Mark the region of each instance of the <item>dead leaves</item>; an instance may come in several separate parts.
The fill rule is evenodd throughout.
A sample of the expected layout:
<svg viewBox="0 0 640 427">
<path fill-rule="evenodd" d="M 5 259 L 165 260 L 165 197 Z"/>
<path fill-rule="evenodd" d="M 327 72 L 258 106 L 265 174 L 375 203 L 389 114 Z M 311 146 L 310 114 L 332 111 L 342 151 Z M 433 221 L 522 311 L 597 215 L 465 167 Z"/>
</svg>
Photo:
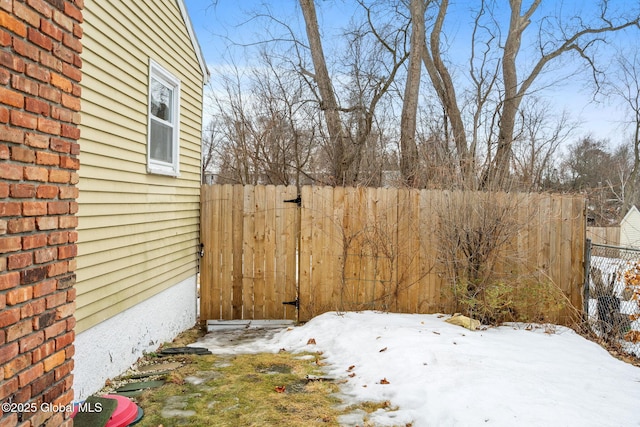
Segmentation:
<svg viewBox="0 0 640 427">
<path fill-rule="evenodd" d="M 316 345 L 316 341 L 315 338 L 310 338 L 309 340 L 308 338 L 307 345 Z"/>
<path fill-rule="evenodd" d="M 386 385 L 390 384 L 390 382 L 385 378 L 384 378 L 380 380 L 379 384 Z"/>
<path fill-rule="evenodd" d="M 284 393 L 286 390 L 286 386 L 276 386 L 275 389 L 276 392 L 279 393 Z"/>
</svg>

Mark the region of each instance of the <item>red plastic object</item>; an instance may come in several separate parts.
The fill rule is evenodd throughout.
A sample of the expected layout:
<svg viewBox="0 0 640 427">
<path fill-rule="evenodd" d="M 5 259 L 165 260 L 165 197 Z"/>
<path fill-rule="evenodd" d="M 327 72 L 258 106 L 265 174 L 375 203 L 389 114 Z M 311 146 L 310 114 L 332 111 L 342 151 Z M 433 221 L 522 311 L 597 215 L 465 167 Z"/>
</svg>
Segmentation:
<svg viewBox="0 0 640 427">
<path fill-rule="evenodd" d="M 126 397 L 117 395 L 104 395 L 101 397 L 118 400 L 117 407 L 107 423 L 105 427 L 126 427 L 136 420 L 138 413 L 138 407 L 136 404 Z"/>
</svg>

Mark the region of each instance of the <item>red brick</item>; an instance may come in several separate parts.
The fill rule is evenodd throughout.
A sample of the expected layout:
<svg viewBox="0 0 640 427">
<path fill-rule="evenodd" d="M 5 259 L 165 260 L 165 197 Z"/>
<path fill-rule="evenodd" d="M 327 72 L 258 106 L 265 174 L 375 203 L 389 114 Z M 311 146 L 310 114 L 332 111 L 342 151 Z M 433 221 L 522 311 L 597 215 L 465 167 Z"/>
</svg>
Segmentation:
<svg viewBox="0 0 640 427">
<path fill-rule="evenodd" d="M 55 380 L 58 381 L 72 372 L 74 365 L 73 361 L 72 360 L 68 360 L 60 366 L 55 369 Z"/>
<path fill-rule="evenodd" d="M 33 331 L 32 327 L 32 323 L 31 319 L 27 319 L 13 325 L 9 326 L 6 330 L 6 336 L 7 342 L 14 341 L 25 336 L 29 334 Z"/>
<path fill-rule="evenodd" d="M 2 30 L 0 30 L 0 46 L 4 47 L 8 47 L 12 44 L 11 43 L 12 38 L 10 33 L 6 31 Z"/>
<path fill-rule="evenodd" d="M 65 108 L 61 108 L 54 106 L 51 109 L 51 118 L 57 120 L 69 123 L 75 123 L 76 119 L 76 113 L 70 110 Z"/>
<path fill-rule="evenodd" d="M 60 201 L 55 201 L 53 202 L 48 202 L 47 205 L 47 211 L 49 215 L 55 215 L 68 214 L 69 212 L 69 204 L 68 202 Z"/>
<path fill-rule="evenodd" d="M 14 377 L 0 383 L 0 400 L 4 401 L 6 398 L 14 393 L 18 390 L 18 379 Z M 14 422 L 17 423 L 17 413 L 12 413 L 11 417 L 15 416 Z M 6 426 L 12 425 L 16 425 L 14 424 L 7 423 Z M 8 418 L 7 421 L 11 421 Z"/>
<path fill-rule="evenodd" d="M 44 329 L 45 335 L 45 339 L 48 340 L 60 335 L 66 332 L 66 322 L 64 321 L 59 321 L 48 327 Z M 57 312 L 56 315 L 56 319 L 58 319 L 57 316 Z"/>
<path fill-rule="evenodd" d="M 54 324 L 56 321 L 56 315 L 55 311 L 44 312 L 44 307 L 41 312 L 37 313 L 39 315 L 33 318 L 33 326 L 35 330 L 39 330 L 47 328 Z M 43 299 L 37 300 L 42 301 Z M 54 282 L 56 281 L 51 281 Z"/>
<path fill-rule="evenodd" d="M 3 65 L 8 68 L 14 71 L 19 73 L 23 73 L 25 68 L 25 62 L 19 57 L 10 53 L 8 50 L 2 50 L 0 53 L 0 65 Z"/>
<path fill-rule="evenodd" d="M 75 303 L 71 302 L 73 303 L 68 303 L 64 305 L 60 306 L 56 308 L 56 314 L 58 319 L 62 319 L 73 316 L 73 315 L 75 311 Z"/>
<path fill-rule="evenodd" d="M 60 136 L 77 140 L 80 138 L 80 129 L 74 125 L 70 125 L 62 123 L 61 126 Z"/>
<path fill-rule="evenodd" d="M 70 176 L 70 184 L 74 185 L 79 183 L 79 174 L 75 172 L 72 172 Z M 78 145 L 76 144 L 75 144 L 73 145 Z"/>
<path fill-rule="evenodd" d="M 28 23 L 30 27 L 40 28 L 40 16 L 37 12 L 32 9 L 28 7 L 23 3 L 19 2 L 14 2 L 14 13 L 15 15 Z M 29 34 L 29 31 L 34 28 L 28 28 L 27 34 Z"/>
<path fill-rule="evenodd" d="M 58 217 L 38 217 L 40 218 L 36 218 L 36 223 L 38 230 L 44 231 L 45 230 L 52 230 L 57 229 L 59 224 L 59 220 Z"/>
<path fill-rule="evenodd" d="M 13 234 L 22 233 L 35 230 L 35 220 L 32 218 L 19 218 L 17 219 L 13 219 L 8 221 L 7 225 L 7 229 L 8 233 Z"/>
<path fill-rule="evenodd" d="M 59 228 L 62 229 L 77 228 L 78 224 L 78 218 L 74 216 L 66 216 L 62 217 L 59 217 Z"/>
<path fill-rule="evenodd" d="M 23 202 L 23 215 L 28 216 L 39 216 L 47 214 L 47 202 L 34 202 L 28 201 L 30 202 Z"/>
<path fill-rule="evenodd" d="M 39 299 L 35 299 L 28 302 L 28 304 L 21 305 L 21 319 L 32 318 L 33 321 L 33 317 L 42 313 L 46 308 L 46 300 L 43 298 Z"/>
<path fill-rule="evenodd" d="M 27 34 L 27 29 L 26 25 L 15 18 L 11 15 L 3 11 L 0 11 L 0 27 L 6 28 L 8 30 L 24 38 Z"/>
<path fill-rule="evenodd" d="M 18 92 L 2 87 L 0 87 L 0 101 L 2 104 L 17 108 L 23 108 L 25 103 L 24 99 L 24 95 Z"/>
<path fill-rule="evenodd" d="M 59 187 L 51 185 L 39 185 L 36 190 L 36 197 L 42 199 L 52 199 L 57 197 L 60 191 Z"/>
<path fill-rule="evenodd" d="M 20 272 L 20 283 L 23 285 L 35 283 L 43 280 L 46 276 L 46 266 L 41 266 L 43 267 L 38 267 L 32 268 L 28 270 L 24 270 Z"/>
<path fill-rule="evenodd" d="M 6 253 L 18 251 L 22 249 L 22 245 L 21 238 L 17 236 L 12 236 L 10 237 L 0 237 L 0 253 Z"/>
<path fill-rule="evenodd" d="M 75 245 L 70 245 L 66 246 L 62 246 L 58 248 L 58 259 L 65 259 L 72 258 L 76 256 L 77 256 L 77 246 Z"/>
<path fill-rule="evenodd" d="M 57 367 L 63 364 L 66 359 L 64 351 L 59 351 L 54 354 L 50 356 L 43 360 L 44 371 L 47 372 L 51 371 Z"/>
<path fill-rule="evenodd" d="M 28 28 L 28 40 L 38 46 L 48 51 L 52 50 L 53 44 L 52 39 L 48 36 L 37 30 L 33 28 Z"/>
<path fill-rule="evenodd" d="M 70 151 L 71 144 L 67 141 L 55 138 L 52 138 L 51 141 L 50 146 L 51 144 L 51 150 L 58 152 L 65 153 L 69 153 Z"/>
<path fill-rule="evenodd" d="M 33 363 L 38 362 L 52 354 L 55 350 L 55 340 L 47 340 L 46 342 L 32 351 L 32 359 Z"/>
<path fill-rule="evenodd" d="M 0 327 L 4 328 L 8 326 L 16 324 L 21 318 L 20 312 L 20 308 L 14 308 L 10 309 L 6 309 L 0 312 Z"/>
<path fill-rule="evenodd" d="M 36 190 L 34 185 L 30 184 L 11 184 L 10 191 L 11 197 L 16 198 L 33 198 L 36 194 Z"/>
<path fill-rule="evenodd" d="M 53 50 L 53 54 L 58 58 L 67 63 L 73 64 L 75 55 L 73 51 L 62 44 L 59 43 L 54 45 Z"/>
<path fill-rule="evenodd" d="M 63 34 L 62 30 L 51 22 L 47 20 L 42 20 L 41 23 L 40 29 L 43 33 L 48 35 L 54 40 L 59 42 L 62 41 Z"/>
<path fill-rule="evenodd" d="M 20 304 L 31 299 L 33 294 L 33 288 L 30 286 L 23 286 L 21 287 L 15 288 L 7 292 L 6 297 L 7 305 L 11 306 Z"/>
<path fill-rule="evenodd" d="M 70 202 L 70 213 L 73 214 L 77 214 L 78 212 L 79 205 L 78 202 L 73 201 L 75 202 Z M 79 190 L 78 193 L 79 195 Z"/>
<path fill-rule="evenodd" d="M 63 186 L 65 187 L 60 187 L 59 192 L 59 198 L 62 199 L 77 199 L 79 195 L 79 189 L 76 187 L 69 187 Z"/>
<path fill-rule="evenodd" d="M 32 114 L 16 110 L 12 110 L 10 116 L 10 122 L 12 125 L 29 129 L 36 129 L 38 122 L 38 117 Z"/>
<path fill-rule="evenodd" d="M 75 66 L 65 63 L 62 66 L 62 71 L 63 75 L 71 79 L 76 82 L 80 82 L 82 77 L 82 74 L 81 69 Z"/>
<path fill-rule="evenodd" d="M 76 288 L 70 288 L 67 292 L 67 302 L 71 302 L 75 301 L 77 295 L 77 291 Z"/>
<path fill-rule="evenodd" d="M 49 116 L 50 112 L 50 105 L 46 102 L 33 98 L 25 98 L 25 109 L 30 112 L 44 116 Z"/>
<path fill-rule="evenodd" d="M 14 288 L 20 284 L 20 274 L 17 272 L 10 272 L 6 273 L 0 274 L 0 290 L 4 290 Z"/>
<path fill-rule="evenodd" d="M 27 354 L 22 354 L 15 357 L 4 365 L 4 378 L 8 378 L 12 377 L 17 374 L 31 365 L 31 356 Z"/>
<path fill-rule="evenodd" d="M 25 138 L 25 132 L 22 130 L 17 128 L 6 126 L 0 126 L 0 141 L 3 141 L 17 143 L 22 143 Z M 0 168 L 0 173 L 2 171 Z"/>
<path fill-rule="evenodd" d="M 57 256 L 57 248 L 45 248 L 34 252 L 34 260 L 35 264 L 43 264 L 55 260 Z"/>
<path fill-rule="evenodd" d="M 60 159 L 60 166 L 65 169 L 79 170 L 80 164 L 79 159 L 65 156 L 61 156 Z"/>
<path fill-rule="evenodd" d="M 69 182 L 70 176 L 70 172 L 65 170 L 52 169 L 49 173 L 49 177 L 48 181 L 50 182 L 57 183 L 63 183 L 65 184 Z"/>
<path fill-rule="evenodd" d="M 8 109 L 0 106 L 0 123 L 8 123 L 10 117 L 10 113 Z M 0 76 L 1 74 L 1 69 L 0 71 Z"/>
<path fill-rule="evenodd" d="M 53 21 L 61 27 L 67 32 L 73 32 L 73 20 L 64 13 L 57 10 L 53 10 Z"/>
<path fill-rule="evenodd" d="M 76 320 L 75 317 L 72 317 L 67 319 L 67 331 L 75 330 L 74 329 L 76 324 Z"/>
<path fill-rule="evenodd" d="M 32 44 L 21 39 L 14 37 L 12 41 L 14 51 L 20 56 L 30 59 L 32 61 L 38 61 L 39 57 L 39 49 Z M 30 66 L 33 67 L 33 64 L 29 62 L 26 62 L 26 70 L 28 70 Z"/>
<path fill-rule="evenodd" d="M 61 135 L 63 127 L 58 121 L 49 119 L 43 117 L 39 117 L 37 123 L 37 129 L 42 132 L 53 135 Z"/>
<path fill-rule="evenodd" d="M 9 185 L 7 182 L 0 182 L 0 198 L 4 198 L 8 197 L 9 193 L 10 186 Z"/>
<path fill-rule="evenodd" d="M 12 147 L 11 152 L 11 159 L 17 162 L 26 163 L 35 163 L 35 153 L 32 149 L 21 147 Z"/>
<path fill-rule="evenodd" d="M 28 166 L 24 168 L 24 180 L 35 181 L 46 182 L 48 181 L 49 171 L 42 167 L 36 167 Z"/>
<path fill-rule="evenodd" d="M 61 99 L 61 93 L 59 90 L 47 85 L 40 85 L 39 90 L 39 96 L 55 103 L 59 103 Z"/>
<path fill-rule="evenodd" d="M 72 231 L 68 232 L 68 241 L 71 242 L 77 242 L 78 240 L 78 232 L 76 231 Z"/>
<path fill-rule="evenodd" d="M 27 0 L 27 4 L 41 14 L 45 18 L 50 19 L 52 16 L 52 10 L 49 4 L 48 4 L 43 0 Z M 41 23 L 41 26 L 44 22 L 48 22 L 43 20 Z"/>
<path fill-rule="evenodd" d="M 27 250 L 44 247 L 47 243 L 47 234 L 34 234 L 32 235 L 24 236 L 22 239 L 22 249 Z"/>
<path fill-rule="evenodd" d="M 48 244 L 51 245 L 57 245 L 64 244 L 68 243 L 69 239 L 68 240 L 69 235 L 68 232 L 64 231 L 59 231 L 61 232 L 54 232 L 49 234 L 48 240 Z"/>
<path fill-rule="evenodd" d="M 58 88 L 65 92 L 70 93 L 72 89 L 72 83 L 66 78 L 56 73 L 51 73 L 50 78 L 50 82 L 53 86 Z M 63 106 L 64 104 L 64 93 L 63 95 Z"/>
<path fill-rule="evenodd" d="M 34 96 L 38 95 L 40 85 L 34 80 L 28 79 L 23 76 L 19 75 L 13 75 L 11 82 L 12 88 L 19 91 Z"/>
<path fill-rule="evenodd" d="M 26 337 L 22 338 L 19 342 L 20 353 L 25 353 L 30 351 L 36 348 L 41 345 L 44 341 L 44 331 L 40 331 L 29 335 Z"/>
<path fill-rule="evenodd" d="M 43 67 L 32 63 L 27 63 L 25 71 L 27 76 L 38 80 L 47 84 L 49 83 L 51 74 L 50 71 Z M 40 85 L 41 88 L 46 85 Z"/>
<path fill-rule="evenodd" d="M 43 392 L 53 384 L 55 380 L 55 376 L 54 372 L 50 372 L 35 380 L 31 385 L 31 391 L 32 395 L 37 395 Z M 31 418 L 32 425 L 42 425 L 41 419 L 37 418 L 40 413 Z M 53 415 L 50 412 L 48 415 L 49 416 Z"/>
<path fill-rule="evenodd" d="M 3 364 L 17 356 L 19 353 L 19 347 L 17 343 L 10 343 L 10 344 L 0 347 L 0 364 Z"/>
<path fill-rule="evenodd" d="M 82 12 L 77 8 L 70 2 L 65 2 L 65 4 L 64 11 L 66 15 L 76 20 L 77 22 L 82 23 L 83 21 Z"/>
<path fill-rule="evenodd" d="M 41 65 L 53 71 L 61 72 L 63 62 L 51 54 L 45 51 L 41 51 L 40 56 L 40 61 Z"/>
<path fill-rule="evenodd" d="M 62 262 L 61 262 L 50 264 L 47 266 L 48 270 L 48 274 L 47 272 L 48 277 L 53 277 L 58 276 L 64 274 L 68 272 L 68 265 L 66 261 Z"/>
<path fill-rule="evenodd" d="M 20 373 L 18 376 L 19 386 L 23 387 L 29 384 L 39 377 L 44 374 L 44 366 L 42 363 L 38 363 L 34 365 Z"/>
<path fill-rule="evenodd" d="M 53 294 L 46 297 L 46 309 L 50 309 L 58 307 L 62 305 L 66 302 L 66 294 L 61 292 L 55 294 Z M 56 319 L 61 319 L 57 316 L 57 312 L 56 315 Z"/>
<path fill-rule="evenodd" d="M 30 252 L 21 252 L 23 253 L 9 255 L 7 258 L 7 266 L 9 270 L 16 270 L 24 268 L 29 266 L 33 264 L 33 254 Z"/>
<path fill-rule="evenodd" d="M 63 335 L 59 336 L 55 338 L 56 346 L 56 350 L 61 350 L 73 343 L 75 335 L 73 331 L 70 331 Z"/>
<path fill-rule="evenodd" d="M 25 144 L 31 147 L 38 148 L 49 148 L 49 137 L 45 135 L 30 133 L 26 133 Z"/>
<path fill-rule="evenodd" d="M 15 164 L 8 164 L 4 163 L 2 168 L 0 168 L 0 179 L 11 180 L 19 180 L 23 179 L 23 170 L 22 166 Z"/>
<path fill-rule="evenodd" d="M 59 290 L 68 289 L 72 287 L 76 282 L 76 278 L 75 274 L 70 274 L 70 275 L 63 277 L 59 278 L 57 281 L 57 289 Z"/>
</svg>

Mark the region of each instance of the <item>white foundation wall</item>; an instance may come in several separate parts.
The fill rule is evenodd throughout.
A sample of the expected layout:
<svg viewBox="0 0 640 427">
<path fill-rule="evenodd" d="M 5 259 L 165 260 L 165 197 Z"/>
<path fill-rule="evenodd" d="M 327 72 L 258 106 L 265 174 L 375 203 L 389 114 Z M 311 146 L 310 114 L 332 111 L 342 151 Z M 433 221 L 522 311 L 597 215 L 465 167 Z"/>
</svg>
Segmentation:
<svg viewBox="0 0 640 427">
<path fill-rule="evenodd" d="M 133 307 L 75 336 L 74 372 L 73 370 L 75 401 L 83 400 L 103 388 L 106 380 L 117 376 L 127 370 L 145 353 L 155 351 L 161 343 L 170 341 L 183 331 L 195 325 L 197 305 L 196 275 Z"/>
</svg>

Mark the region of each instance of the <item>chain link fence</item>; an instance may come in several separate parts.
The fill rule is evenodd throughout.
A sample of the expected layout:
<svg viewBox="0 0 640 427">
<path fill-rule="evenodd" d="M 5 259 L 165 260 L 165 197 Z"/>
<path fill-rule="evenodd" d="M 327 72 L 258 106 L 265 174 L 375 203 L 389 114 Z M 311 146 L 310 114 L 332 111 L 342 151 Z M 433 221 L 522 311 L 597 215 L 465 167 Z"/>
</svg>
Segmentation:
<svg viewBox="0 0 640 427">
<path fill-rule="evenodd" d="M 584 291 L 585 310 L 591 331 L 602 340 L 619 351 L 635 357 L 640 358 L 640 249 L 625 248 L 596 244 L 587 243 L 587 265 L 588 277 Z"/>
</svg>

